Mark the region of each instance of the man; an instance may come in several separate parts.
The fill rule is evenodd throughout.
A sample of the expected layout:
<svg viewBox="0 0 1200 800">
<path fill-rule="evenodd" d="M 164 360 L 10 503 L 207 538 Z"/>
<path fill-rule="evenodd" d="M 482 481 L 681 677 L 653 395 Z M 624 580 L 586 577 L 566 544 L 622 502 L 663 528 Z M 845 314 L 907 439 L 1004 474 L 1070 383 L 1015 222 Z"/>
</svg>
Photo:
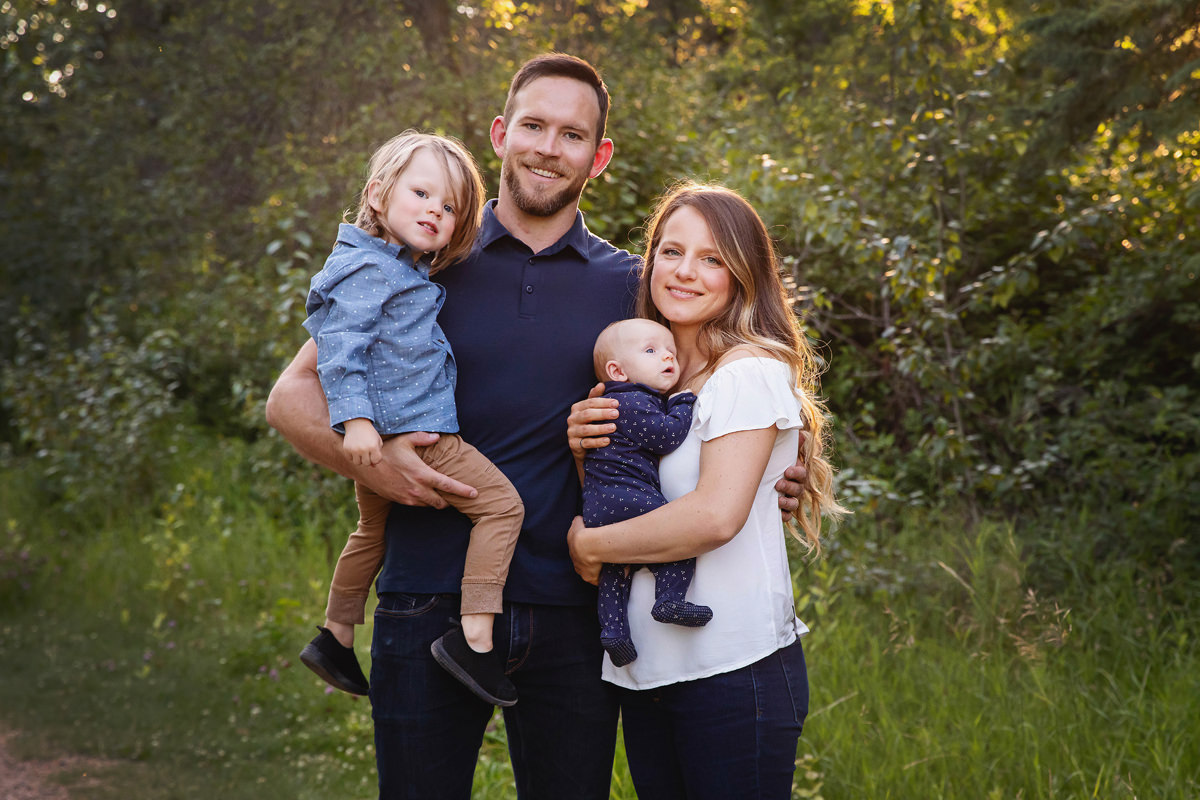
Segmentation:
<svg viewBox="0 0 1200 800">
<path fill-rule="evenodd" d="M 595 336 L 610 322 L 631 315 L 639 259 L 588 233 L 577 205 L 584 185 L 607 168 L 614 143 L 604 136 L 609 94 L 598 73 L 586 61 L 550 53 L 530 60 L 513 77 L 503 115 L 492 121 L 490 141 L 502 161 L 499 197 L 488 205 L 472 256 L 438 275 L 448 294 L 439 321 L 453 347 L 458 372 L 457 401 L 461 433 L 507 475 L 525 502 L 526 517 L 505 588 L 505 613 L 496 618 L 494 643 L 518 692 L 518 704 L 503 711 L 519 797 L 555 799 L 608 798 L 618 710 L 611 688 L 600 680 L 601 649 L 595 590 L 574 575 L 565 535 L 581 504 L 578 476 L 563 426 L 583 387 L 592 386 L 591 351 Z M 388 521 L 386 559 L 378 579 L 371 684 L 380 798 L 470 797 L 473 773 L 484 731 L 493 711 L 435 664 L 429 646 L 458 614 L 458 595 L 470 524 L 437 493 L 472 494 L 474 489 L 434 472 L 413 451 L 436 440 L 435 434 L 407 434 L 384 443 L 384 461 L 368 469 L 347 464 L 329 419 L 316 371 L 315 346 L 310 340 L 280 377 L 266 405 L 268 421 L 305 457 L 359 481 L 396 501 Z M 594 407 L 571 428 L 577 436 L 607 434 L 614 411 Z"/>
</svg>

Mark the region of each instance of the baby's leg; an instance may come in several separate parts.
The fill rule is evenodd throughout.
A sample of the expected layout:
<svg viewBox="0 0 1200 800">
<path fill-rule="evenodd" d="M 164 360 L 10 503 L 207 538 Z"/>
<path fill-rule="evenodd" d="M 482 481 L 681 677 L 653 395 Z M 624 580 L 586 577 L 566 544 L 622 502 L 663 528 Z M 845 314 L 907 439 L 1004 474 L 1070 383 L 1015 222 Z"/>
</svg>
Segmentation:
<svg viewBox="0 0 1200 800">
<path fill-rule="evenodd" d="M 710 607 L 689 602 L 684 598 L 694 575 L 695 558 L 681 561 L 660 564 L 648 565 L 655 576 L 655 602 L 650 615 L 659 622 L 676 624 L 687 627 L 700 627 L 707 624 L 712 618 L 713 613 Z"/>
<path fill-rule="evenodd" d="M 601 644 L 616 667 L 624 666 L 637 658 L 637 652 L 632 639 L 628 621 L 628 604 L 632 579 L 632 569 L 618 564 L 604 564 L 600 572 L 598 610 L 601 626 Z"/>
</svg>

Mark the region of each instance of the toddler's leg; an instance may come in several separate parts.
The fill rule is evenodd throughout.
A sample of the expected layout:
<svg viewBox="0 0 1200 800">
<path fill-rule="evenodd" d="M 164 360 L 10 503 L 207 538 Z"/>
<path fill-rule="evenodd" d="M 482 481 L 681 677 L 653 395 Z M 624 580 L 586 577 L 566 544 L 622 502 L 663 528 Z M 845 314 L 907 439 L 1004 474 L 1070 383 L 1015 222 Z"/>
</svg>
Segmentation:
<svg viewBox="0 0 1200 800">
<path fill-rule="evenodd" d="M 335 568 L 327 606 L 325 626 L 319 628 L 320 633 L 302 651 L 300 660 L 333 687 L 352 693 L 366 695 L 368 690 L 368 682 L 353 651 L 354 625 L 363 623 L 366 602 L 369 596 L 371 583 L 382 562 L 385 548 L 384 532 L 390 501 L 357 483 L 355 488 L 359 511 L 359 521 L 356 531 L 351 534 Z"/>
<path fill-rule="evenodd" d="M 460 618 L 464 636 L 468 644 L 474 652 L 485 653 L 490 652 L 493 648 L 492 635 L 495 615 L 490 613 L 473 613 L 469 614 L 463 613 Z"/>
<path fill-rule="evenodd" d="M 523 519 L 523 505 L 516 490 L 503 474 L 477 450 L 457 436 L 443 434 L 437 443 L 422 450 L 422 458 L 429 466 L 476 489 L 478 495 L 471 499 L 443 492 L 442 497 L 451 505 L 470 518 L 473 524 L 462 581 L 461 625 L 434 642 L 432 649 L 435 659 L 478 697 L 496 705 L 511 706 L 516 702 L 516 690 L 505 674 L 501 656 L 492 650 L 492 628 L 494 615 L 503 611 L 503 588 Z"/>
<path fill-rule="evenodd" d="M 676 624 L 687 627 L 700 627 L 707 624 L 712 618 L 713 614 L 711 608 L 689 602 L 684 598 L 694 575 L 695 558 L 681 561 L 652 565 L 647 565 L 655 575 L 655 602 L 650 615 L 659 622 Z"/>
<path fill-rule="evenodd" d="M 498 614 L 503 610 L 503 588 L 522 523 L 524 510 L 518 493 L 502 472 L 477 450 L 457 436 L 444 434 L 436 444 L 423 449 L 422 458 L 431 467 L 477 489 L 477 496 L 472 499 L 446 493 L 441 496 L 452 506 L 470 518 L 473 524 L 464 567 L 461 611 L 463 615 L 482 613 Z"/>
<path fill-rule="evenodd" d="M 353 626 L 365 623 L 365 604 L 370 595 L 371 584 L 381 565 L 385 554 L 385 526 L 391 502 L 363 485 L 355 483 L 355 491 L 359 512 L 359 521 L 356 529 L 350 536 L 336 564 L 330 589 L 326 614 L 327 623 L 333 623 L 339 630 L 348 631 L 348 642 L 340 634 L 337 639 L 347 646 L 353 642 Z"/>
</svg>

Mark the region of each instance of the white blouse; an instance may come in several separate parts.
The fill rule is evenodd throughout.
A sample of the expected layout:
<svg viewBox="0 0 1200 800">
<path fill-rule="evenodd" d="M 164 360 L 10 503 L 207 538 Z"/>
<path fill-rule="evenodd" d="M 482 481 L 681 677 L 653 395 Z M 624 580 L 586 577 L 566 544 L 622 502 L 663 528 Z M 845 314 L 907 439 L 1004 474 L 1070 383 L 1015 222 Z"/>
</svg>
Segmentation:
<svg viewBox="0 0 1200 800">
<path fill-rule="evenodd" d="M 795 463 L 803 417 L 788 365 L 773 358 L 756 357 L 734 360 L 714 371 L 699 392 L 689 435 L 678 449 L 661 459 L 660 474 L 663 493 L 670 502 L 694 490 L 698 484 L 701 443 L 734 432 L 777 427 L 776 440 L 745 525 L 730 542 L 697 558 L 695 576 L 685 598 L 713 609 L 713 619 L 704 627 L 692 628 L 654 621 L 649 614 L 654 600 L 654 576 L 646 569 L 634 574 L 629 605 L 629 627 L 638 655 L 632 663 L 618 669 L 605 654 L 602 678 L 623 688 L 644 689 L 711 676 L 744 667 L 789 644 L 809 629 L 796 618 L 783 528 L 774 485 L 786 468 Z"/>
</svg>

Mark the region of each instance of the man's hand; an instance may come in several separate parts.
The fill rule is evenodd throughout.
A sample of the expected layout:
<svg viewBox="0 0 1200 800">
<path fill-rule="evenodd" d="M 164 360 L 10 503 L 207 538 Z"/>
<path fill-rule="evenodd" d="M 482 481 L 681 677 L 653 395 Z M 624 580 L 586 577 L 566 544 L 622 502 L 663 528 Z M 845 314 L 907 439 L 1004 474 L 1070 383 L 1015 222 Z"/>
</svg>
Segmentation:
<svg viewBox="0 0 1200 800">
<path fill-rule="evenodd" d="M 440 437 L 433 433 L 417 432 L 394 436 L 382 444 L 382 460 L 370 470 L 359 470 L 370 474 L 355 475 L 356 479 L 386 498 L 403 505 L 445 508 L 448 504 L 439 492 L 473 498 L 477 496 L 477 491 L 472 487 L 438 472 L 424 463 L 416 448 L 435 444 Z"/>
<path fill-rule="evenodd" d="M 617 399 L 603 397 L 604 385 L 600 383 L 591 389 L 586 399 L 573 404 L 568 419 L 568 443 L 576 461 L 582 463 L 586 450 L 607 446 L 610 441 L 607 436 L 616 430 L 616 425 L 608 420 L 616 420 L 619 416 Z"/>
<path fill-rule="evenodd" d="M 439 473 L 424 463 L 414 448 L 435 444 L 439 438 L 437 434 L 411 433 L 393 437 L 382 443 L 382 459 L 372 467 L 351 464 L 345 453 L 343 437 L 331 429 L 328 409 L 317 371 L 317 351 L 315 343 L 309 338 L 272 388 L 266 407 L 267 421 L 305 458 L 359 482 L 392 501 L 407 505 L 444 508 L 447 504 L 438 491 L 470 498 L 478 495 L 474 488 Z"/>
<path fill-rule="evenodd" d="M 779 495 L 778 503 L 784 523 L 791 520 L 798 510 L 802 499 L 807 489 L 807 470 L 803 461 L 803 456 L 806 434 L 801 431 L 800 436 L 797 460 L 794 464 L 786 469 L 783 476 L 774 486 Z"/>
<path fill-rule="evenodd" d="M 356 418 L 345 421 L 345 432 L 343 447 L 352 464 L 360 466 L 372 466 L 380 462 L 382 458 L 382 439 L 370 420 L 363 418 Z"/>
</svg>

